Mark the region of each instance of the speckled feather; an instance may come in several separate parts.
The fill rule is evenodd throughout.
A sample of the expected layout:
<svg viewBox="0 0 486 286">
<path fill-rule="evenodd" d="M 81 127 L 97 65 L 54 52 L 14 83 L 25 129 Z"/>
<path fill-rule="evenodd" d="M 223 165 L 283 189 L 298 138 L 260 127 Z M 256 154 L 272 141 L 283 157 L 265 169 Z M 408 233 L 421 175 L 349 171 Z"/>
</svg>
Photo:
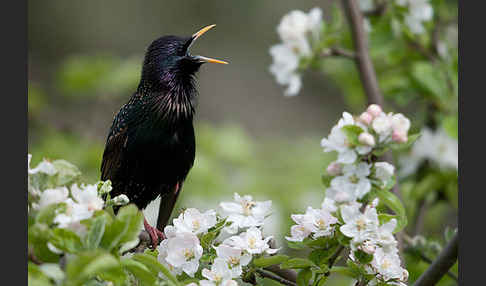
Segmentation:
<svg viewBox="0 0 486 286">
<path fill-rule="evenodd" d="M 132 203 L 143 209 L 160 195 L 162 205 L 158 226 L 163 228 L 169 218 L 183 183 L 194 162 L 195 154 L 195 141 L 193 125 L 194 101 L 197 93 L 194 84 L 194 76 L 202 63 L 191 60 L 186 51 L 190 38 L 167 36 L 156 40 L 148 47 L 143 65 L 141 80 L 137 90 L 115 116 L 107 138 L 101 168 L 101 180 L 111 179 L 113 187 L 112 196 L 123 194 L 127 195 Z"/>
</svg>

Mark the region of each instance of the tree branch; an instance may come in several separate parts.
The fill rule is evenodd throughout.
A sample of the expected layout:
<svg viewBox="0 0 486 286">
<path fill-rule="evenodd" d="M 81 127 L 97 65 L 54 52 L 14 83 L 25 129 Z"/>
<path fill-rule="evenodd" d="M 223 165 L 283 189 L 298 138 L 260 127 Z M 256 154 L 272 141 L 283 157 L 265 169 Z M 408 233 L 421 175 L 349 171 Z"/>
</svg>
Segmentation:
<svg viewBox="0 0 486 286">
<path fill-rule="evenodd" d="M 297 283 L 293 282 L 296 280 L 292 281 L 288 280 L 277 275 L 269 271 L 266 271 L 261 269 L 257 269 L 256 272 L 263 277 L 271 279 L 276 281 L 284 285 L 295 286 L 297 286 Z"/>
<path fill-rule="evenodd" d="M 296 282 L 297 278 L 297 272 L 291 269 L 282 269 L 277 265 L 271 265 L 273 266 L 265 267 L 264 269 L 273 273 L 287 280 L 294 282 Z"/>
<path fill-rule="evenodd" d="M 458 251 L 458 243 L 459 245 L 458 233 L 456 233 L 439 255 L 437 258 L 430 266 L 418 279 L 413 286 L 420 286 L 435 285 L 449 270 L 453 266 L 457 259 Z"/>
<path fill-rule="evenodd" d="M 361 81 L 363 85 L 365 93 L 368 99 L 368 104 L 377 104 L 382 106 L 384 102 L 383 97 L 380 91 L 374 67 L 368 52 L 368 36 L 363 26 L 364 19 L 356 1 L 357 0 L 342 0 L 351 29 L 353 41 L 356 53 L 356 62 L 359 72 Z"/>
<path fill-rule="evenodd" d="M 356 55 L 354 52 L 337 47 L 332 47 L 321 53 L 321 55 L 322 57 L 337 56 L 343 57 L 351 59 L 356 59 Z"/>
</svg>

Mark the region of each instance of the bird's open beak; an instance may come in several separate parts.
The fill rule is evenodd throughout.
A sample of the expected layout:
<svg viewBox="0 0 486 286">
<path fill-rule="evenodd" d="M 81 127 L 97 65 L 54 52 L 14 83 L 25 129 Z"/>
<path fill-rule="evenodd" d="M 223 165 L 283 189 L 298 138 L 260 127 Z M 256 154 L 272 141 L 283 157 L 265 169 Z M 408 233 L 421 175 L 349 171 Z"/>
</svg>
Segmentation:
<svg viewBox="0 0 486 286">
<path fill-rule="evenodd" d="M 194 43 L 196 39 L 197 39 L 202 35 L 217 25 L 213 24 L 205 27 L 201 29 L 197 32 L 193 34 L 191 38 L 191 42 L 188 48 Z M 203 62 L 214 63 L 224 64 L 228 64 L 228 62 L 221 60 L 211 58 L 202 56 L 193 56 L 197 59 Z"/>
</svg>

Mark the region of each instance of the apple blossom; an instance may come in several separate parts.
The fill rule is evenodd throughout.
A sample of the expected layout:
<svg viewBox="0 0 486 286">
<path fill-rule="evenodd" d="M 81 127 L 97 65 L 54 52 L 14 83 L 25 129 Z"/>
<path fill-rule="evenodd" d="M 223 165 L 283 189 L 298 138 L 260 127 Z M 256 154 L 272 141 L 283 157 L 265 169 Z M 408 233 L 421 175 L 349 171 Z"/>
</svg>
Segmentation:
<svg viewBox="0 0 486 286">
<path fill-rule="evenodd" d="M 40 198 L 38 204 L 38 208 L 41 209 L 49 205 L 64 202 L 68 199 L 69 192 L 67 188 L 65 187 L 57 187 L 59 188 L 51 189 L 47 189 L 40 193 Z"/>
<path fill-rule="evenodd" d="M 375 164 L 374 162 L 375 172 L 375 177 L 385 183 L 391 178 L 394 174 L 395 167 L 389 163 L 387 162 L 376 162 Z"/>
<path fill-rule="evenodd" d="M 342 174 L 342 165 L 340 163 L 336 162 L 333 162 L 329 164 L 326 170 L 327 170 L 327 173 L 332 176 L 337 176 L 341 174 Z"/>
<path fill-rule="evenodd" d="M 261 230 L 255 227 L 251 227 L 245 232 L 241 233 L 237 236 L 230 237 L 223 241 L 222 243 L 233 247 L 242 249 L 246 251 L 251 254 L 260 254 L 265 253 L 272 254 L 276 253 L 279 249 L 272 249 L 269 245 L 269 241 L 272 237 L 271 236 L 264 238 L 262 236 Z"/>
<path fill-rule="evenodd" d="M 209 228 L 213 227 L 216 223 L 216 212 L 213 210 L 209 210 L 203 213 L 198 210 L 194 208 L 190 208 L 183 211 L 179 216 L 179 217 L 173 220 L 173 224 L 177 231 L 182 232 L 190 232 L 196 234 L 205 233 Z"/>
<path fill-rule="evenodd" d="M 331 186 L 334 190 L 338 190 L 347 194 L 351 198 L 358 197 L 356 198 L 361 198 L 367 193 L 371 190 L 371 183 L 367 177 L 370 173 L 370 164 L 363 162 L 361 162 L 355 165 L 345 165 L 343 168 L 343 175 L 336 177 L 331 180 Z"/>
<path fill-rule="evenodd" d="M 348 206 L 346 205 L 341 207 L 341 214 L 345 224 L 340 227 L 340 231 L 346 236 L 353 238 L 353 243 L 358 244 L 370 239 L 373 239 L 376 233 L 379 224 L 378 220 L 378 216 L 375 208 L 367 208 L 363 214 L 359 209 L 359 205 L 354 205 Z"/>
<path fill-rule="evenodd" d="M 221 202 L 220 207 L 228 214 L 227 221 L 232 222 L 230 226 L 225 228 L 226 232 L 233 234 L 237 232 L 239 228 L 245 228 L 264 225 L 262 224 L 266 216 L 270 214 L 271 204 L 272 206 L 272 201 L 265 201 L 261 202 L 253 201 L 252 196 L 246 195 L 242 197 L 237 193 L 235 193 L 234 198 L 235 202 Z"/>
<path fill-rule="evenodd" d="M 375 104 L 370 104 L 372 105 L 369 105 L 366 112 L 374 118 L 378 117 L 379 116 L 383 113 L 382 109 L 379 105 Z"/>
<path fill-rule="evenodd" d="M 196 235 L 188 232 L 178 233 L 171 237 L 166 239 L 167 255 L 165 259 L 168 263 L 172 265 L 176 268 L 180 268 L 189 276 L 193 277 L 199 266 L 199 260 L 203 253 L 203 249 L 199 243 L 199 240 Z"/>
<path fill-rule="evenodd" d="M 242 267 L 248 265 L 252 259 L 251 255 L 243 251 L 243 249 L 230 246 L 225 244 L 222 244 L 214 248 L 216 249 L 216 253 L 218 258 L 223 260 L 227 263 L 230 270 L 233 278 L 239 277 L 242 273 Z"/>
</svg>

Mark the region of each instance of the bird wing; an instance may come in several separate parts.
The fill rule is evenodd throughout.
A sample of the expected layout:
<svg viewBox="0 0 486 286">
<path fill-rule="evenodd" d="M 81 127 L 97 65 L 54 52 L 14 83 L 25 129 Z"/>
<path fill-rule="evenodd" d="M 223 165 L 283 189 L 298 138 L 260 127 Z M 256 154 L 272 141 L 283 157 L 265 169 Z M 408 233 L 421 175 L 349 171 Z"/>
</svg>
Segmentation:
<svg viewBox="0 0 486 286">
<path fill-rule="evenodd" d="M 110 179 L 113 181 L 117 177 L 122 165 L 126 148 L 128 137 L 128 123 L 127 116 L 130 112 L 131 105 L 130 102 L 122 107 L 115 117 L 108 136 L 103 155 L 101 167 L 101 180 L 106 180 Z"/>
</svg>

